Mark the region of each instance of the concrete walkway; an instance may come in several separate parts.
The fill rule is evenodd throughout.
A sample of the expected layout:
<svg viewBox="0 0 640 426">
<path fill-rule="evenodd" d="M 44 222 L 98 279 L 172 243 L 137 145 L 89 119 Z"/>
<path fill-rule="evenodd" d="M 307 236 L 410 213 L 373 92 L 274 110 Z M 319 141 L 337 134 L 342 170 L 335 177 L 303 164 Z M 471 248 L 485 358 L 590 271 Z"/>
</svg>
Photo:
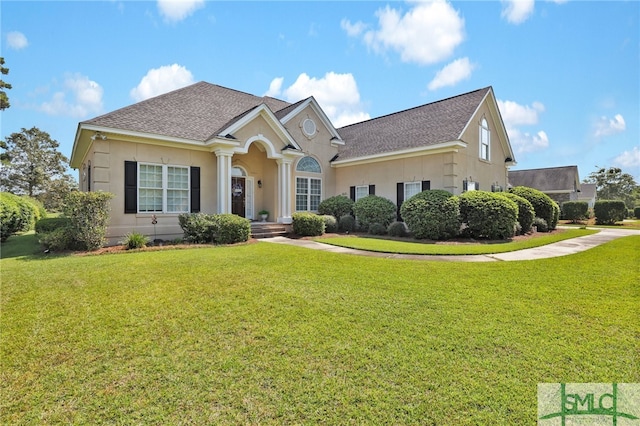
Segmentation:
<svg viewBox="0 0 640 426">
<path fill-rule="evenodd" d="M 335 253 L 348 254 L 381 258 L 440 261 L 456 261 L 479 262 L 533 260 L 563 256 L 578 253 L 621 237 L 633 235 L 640 235 L 640 230 L 631 230 L 600 228 L 598 233 L 562 241 L 539 247 L 503 253 L 480 255 L 418 255 L 383 253 L 340 247 L 309 240 L 299 239 L 292 239 L 284 237 L 277 237 L 259 240 L 264 242 L 290 245 Z"/>
</svg>

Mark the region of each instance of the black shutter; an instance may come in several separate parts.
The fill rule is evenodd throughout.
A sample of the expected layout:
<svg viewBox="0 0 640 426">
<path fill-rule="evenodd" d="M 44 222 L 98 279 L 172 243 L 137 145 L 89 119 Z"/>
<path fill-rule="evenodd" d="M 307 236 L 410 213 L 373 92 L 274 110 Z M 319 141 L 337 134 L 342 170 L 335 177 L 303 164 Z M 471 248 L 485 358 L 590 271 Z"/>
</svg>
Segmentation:
<svg viewBox="0 0 640 426">
<path fill-rule="evenodd" d="M 369 185 L 369 195 L 375 195 L 375 185 Z"/>
<path fill-rule="evenodd" d="M 200 202 L 200 167 L 190 167 L 190 183 L 191 189 L 190 211 L 192 213 L 197 213 L 201 211 Z"/>
<path fill-rule="evenodd" d="M 422 185 L 421 189 L 422 191 L 429 190 L 430 190 L 430 181 L 422 181 Z"/>
<path fill-rule="evenodd" d="M 351 186 L 350 189 L 350 199 L 355 202 L 356 192 L 356 188 L 355 186 Z"/>
<path fill-rule="evenodd" d="M 133 161 L 125 161 L 124 172 L 124 189 L 125 193 L 124 210 L 125 214 L 137 213 L 137 162 Z"/>
<path fill-rule="evenodd" d="M 400 212 L 401 206 L 404 200 L 404 183 L 402 182 L 398 182 L 397 185 L 397 219 L 398 221 L 402 221 L 401 215 Z"/>
<path fill-rule="evenodd" d="M 92 177 L 91 168 L 91 162 L 89 162 L 87 170 L 87 191 L 90 192 L 91 192 L 91 181 Z"/>
</svg>

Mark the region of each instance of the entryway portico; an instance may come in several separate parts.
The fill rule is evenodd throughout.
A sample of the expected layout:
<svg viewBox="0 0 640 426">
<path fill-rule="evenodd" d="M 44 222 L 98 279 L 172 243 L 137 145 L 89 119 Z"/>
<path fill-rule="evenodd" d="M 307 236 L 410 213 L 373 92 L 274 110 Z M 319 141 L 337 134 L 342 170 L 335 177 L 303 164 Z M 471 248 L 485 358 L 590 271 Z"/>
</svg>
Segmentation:
<svg viewBox="0 0 640 426">
<path fill-rule="evenodd" d="M 291 143 L 285 144 L 281 142 L 275 143 L 262 134 L 258 134 L 235 146 L 219 147 L 213 150 L 217 159 L 217 181 L 216 185 L 217 193 L 217 213 L 233 213 L 245 216 L 249 219 L 257 219 L 257 211 L 270 205 L 270 216 L 279 223 L 288 224 L 292 223 L 292 165 L 296 159 L 303 157 L 304 153 Z M 251 175 L 250 171 L 252 162 L 267 165 L 271 168 L 275 164 L 278 173 L 265 172 L 257 176 Z M 257 197 L 255 193 L 264 187 L 276 189 L 272 192 L 264 193 Z M 256 205 L 255 199 L 261 199 L 262 206 Z"/>
</svg>

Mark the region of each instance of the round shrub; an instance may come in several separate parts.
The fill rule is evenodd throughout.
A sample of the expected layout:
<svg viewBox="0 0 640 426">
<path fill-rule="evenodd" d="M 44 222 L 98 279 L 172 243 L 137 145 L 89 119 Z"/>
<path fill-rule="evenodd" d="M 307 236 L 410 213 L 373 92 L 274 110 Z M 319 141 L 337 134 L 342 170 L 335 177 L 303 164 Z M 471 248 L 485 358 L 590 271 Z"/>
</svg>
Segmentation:
<svg viewBox="0 0 640 426">
<path fill-rule="evenodd" d="M 378 223 L 374 223 L 369 226 L 368 233 L 374 235 L 382 235 L 386 234 L 386 227 L 383 225 Z"/>
<path fill-rule="evenodd" d="M 405 224 L 404 222 L 396 221 L 395 221 L 391 223 L 387 229 L 387 233 L 391 236 L 396 237 L 405 237 L 408 235 Z"/>
<path fill-rule="evenodd" d="M 324 221 L 325 225 L 325 232 L 330 233 L 334 233 L 338 232 L 338 223 L 337 219 L 333 215 L 327 214 L 321 216 Z"/>
<path fill-rule="evenodd" d="M 318 207 L 318 214 L 325 215 L 331 215 L 338 219 L 343 216 L 351 214 L 354 203 L 350 198 L 343 195 L 337 195 L 339 196 L 334 196 L 321 201 Z"/>
<path fill-rule="evenodd" d="M 184 239 L 189 242 L 199 244 L 213 243 L 216 229 L 215 229 L 213 221 L 213 215 L 209 215 L 204 213 L 185 213 L 178 216 L 179 224 L 184 233 Z"/>
<path fill-rule="evenodd" d="M 319 236 L 323 234 L 325 230 L 325 223 L 322 217 L 313 213 L 301 212 L 292 214 L 293 224 L 293 229 L 294 233 L 300 236 Z"/>
<path fill-rule="evenodd" d="M 363 229 L 368 229 L 371 224 L 378 223 L 382 225 L 386 228 L 389 224 L 395 220 L 396 216 L 396 207 L 394 203 L 386 198 L 374 195 L 369 195 L 360 199 L 354 203 L 353 210 L 360 225 Z"/>
<path fill-rule="evenodd" d="M 83 249 L 74 238 L 73 231 L 71 226 L 63 226 L 54 229 L 50 232 L 39 234 L 39 242 L 47 249 L 51 251 L 58 252 L 68 250 Z"/>
<path fill-rule="evenodd" d="M 24 232 L 32 230 L 37 220 L 46 215 L 41 203 L 29 197 L 23 196 L 19 196 L 6 192 L 0 194 L 0 221 L 1 225 L 0 240 L 5 241 L 11 235 L 20 232 Z"/>
<path fill-rule="evenodd" d="M 640 219 L 640 206 L 636 206 L 635 208 L 634 206 L 634 216 L 636 219 Z"/>
<path fill-rule="evenodd" d="M 545 219 L 551 230 L 555 229 L 559 215 L 559 208 L 555 202 L 549 196 L 538 190 L 532 188 L 521 186 L 510 188 L 510 192 L 520 196 L 528 200 L 533 205 L 535 217 L 539 217 Z"/>
<path fill-rule="evenodd" d="M 338 227 L 340 232 L 353 232 L 353 229 L 354 231 L 356 225 L 354 216 L 349 215 L 344 215 L 339 218 Z"/>
<path fill-rule="evenodd" d="M 533 226 L 536 228 L 537 232 L 549 232 L 549 228 L 547 223 L 545 219 L 539 217 L 535 217 L 537 218 L 534 218 Z"/>
<path fill-rule="evenodd" d="M 576 223 L 577 221 L 586 219 L 588 214 L 588 203 L 583 201 L 570 201 L 562 203 L 562 210 L 564 219 Z"/>
<path fill-rule="evenodd" d="M 447 239 L 455 236 L 459 233 L 460 223 L 458 198 L 447 191 L 443 190 L 427 190 L 415 195 L 404 202 L 401 207 L 401 215 L 407 226 L 415 238 L 422 239 L 426 238 L 436 240 Z"/>
<path fill-rule="evenodd" d="M 608 225 L 612 225 L 619 221 L 623 221 L 626 213 L 626 207 L 623 200 L 597 200 L 594 205 L 594 211 L 596 218 L 596 224 Z"/>
<path fill-rule="evenodd" d="M 233 214 L 215 214 L 217 215 L 212 215 L 211 220 L 213 227 L 213 239 L 216 244 L 233 244 L 248 241 L 251 233 L 251 226 L 249 220 Z"/>
<path fill-rule="evenodd" d="M 504 192 L 499 194 L 504 196 L 511 200 L 515 202 L 518 207 L 518 217 L 517 219 L 519 227 L 515 230 L 517 235 L 525 234 L 531 231 L 531 227 L 535 216 L 534 209 L 531 203 L 526 199 L 520 196 L 513 193 Z"/>
<path fill-rule="evenodd" d="M 518 207 L 515 202 L 497 193 L 482 191 L 471 191 L 462 194 L 459 198 L 460 213 L 462 222 L 465 227 L 463 235 L 473 238 L 504 239 L 513 237 L 518 213 Z"/>
</svg>

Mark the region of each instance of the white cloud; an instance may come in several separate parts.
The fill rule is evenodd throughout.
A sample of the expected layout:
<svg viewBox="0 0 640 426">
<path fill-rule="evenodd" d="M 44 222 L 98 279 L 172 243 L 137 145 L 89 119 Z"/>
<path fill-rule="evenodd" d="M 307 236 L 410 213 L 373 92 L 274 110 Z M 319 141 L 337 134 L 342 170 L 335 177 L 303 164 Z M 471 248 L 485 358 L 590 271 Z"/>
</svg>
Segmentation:
<svg viewBox="0 0 640 426">
<path fill-rule="evenodd" d="M 183 20 L 205 4 L 204 0 L 158 0 L 157 5 L 161 15 L 169 22 L 178 22 Z"/>
<path fill-rule="evenodd" d="M 472 72 L 475 67 L 475 65 L 471 63 L 467 57 L 464 57 L 451 62 L 439 71 L 437 73 L 433 80 L 428 85 L 428 89 L 433 91 L 445 86 L 453 86 L 459 82 L 470 78 Z"/>
<path fill-rule="evenodd" d="M 613 160 L 614 165 L 618 165 L 622 168 L 636 168 L 640 167 L 640 148 L 637 146 L 630 151 L 625 151 L 618 156 Z"/>
<path fill-rule="evenodd" d="M 544 105 L 539 102 L 534 102 L 531 106 L 519 104 L 513 101 L 508 101 L 496 100 L 512 146 L 516 153 L 534 152 L 545 149 L 549 146 L 549 140 L 546 132 L 540 130 L 533 134 L 529 132 L 521 130 L 520 126 L 529 126 L 536 125 L 539 120 L 539 114 L 545 111 Z"/>
<path fill-rule="evenodd" d="M 368 26 L 360 21 L 352 24 L 348 19 L 342 19 L 341 24 L 341 28 L 346 32 L 348 36 L 353 37 L 360 36 L 358 35 L 362 34 L 367 27 Z"/>
<path fill-rule="evenodd" d="M 23 33 L 16 31 L 8 32 L 6 37 L 7 47 L 11 48 L 15 50 L 20 50 L 28 46 L 28 41 L 26 37 Z"/>
<path fill-rule="evenodd" d="M 594 124 L 594 130 L 593 134 L 595 138 L 600 138 L 605 136 L 609 136 L 624 131 L 626 128 L 626 123 L 623 116 L 620 114 L 618 114 L 614 116 L 614 118 L 610 119 L 604 116 L 600 117 Z"/>
<path fill-rule="evenodd" d="M 450 57 L 454 50 L 464 39 L 464 21 L 448 2 L 441 0 L 415 3 L 413 7 L 406 13 L 388 6 L 375 12 L 378 19 L 378 29 L 366 31 L 362 36 L 366 45 L 378 53 L 383 53 L 389 50 L 399 52 L 402 62 L 410 62 L 426 65 L 436 63 Z M 340 26 L 351 36 L 361 36 L 366 26 L 361 23 L 351 24 L 348 20 L 343 20 Z"/>
<path fill-rule="evenodd" d="M 66 76 L 63 86 L 63 90 L 55 92 L 51 100 L 40 105 L 39 109 L 44 112 L 50 115 L 59 115 L 70 116 L 76 118 L 84 118 L 91 114 L 97 114 L 101 112 L 103 107 L 102 96 L 103 98 L 103 89 L 99 84 L 80 74 L 75 74 Z M 69 96 L 72 100 L 68 101 Z"/>
<path fill-rule="evenodd" d="M 288 102 L 296 102 L 311 96 L 316 99 L 335 127 L 340 127 L 369 119 L 370 115 L 363 110 L 360 100 L 360 96 L 355 79 L 351 73 L 341 74 L 329 72 L 321 78 L 310 77 L 305 73 L 300 74 L 295 82 L 281 92 Z M 270 84 L 269 94 L 276 87 L 279 94 L 282 84 L 281 78 L 277 78 Z"/>
<path fill-rule="evenodd" d="M 517 25 L 524 22 L 533 14 L 534 8 L 534 0 L 502 0 L 503 8 L 501 16 L 506 19 L 509 23 Z"/>
<path fill-rule="evenodd" d="M 184 87 L 194 83 L 193 75 L 188 69 L 177 64 L 172 64 L 149 70 L 137 86 L 130 91 L 130 96 L 136 101 L 140 101 Z"/>
<path fill-rule="evenodd" d="M 281 77 L 277 77 L 279 78 L 274 78 L 270 84 L 268 91 L 263 96 L 278 97 L 281 93 L 282 86 L 284 79 L 285 78 Z"/>
</svg>

